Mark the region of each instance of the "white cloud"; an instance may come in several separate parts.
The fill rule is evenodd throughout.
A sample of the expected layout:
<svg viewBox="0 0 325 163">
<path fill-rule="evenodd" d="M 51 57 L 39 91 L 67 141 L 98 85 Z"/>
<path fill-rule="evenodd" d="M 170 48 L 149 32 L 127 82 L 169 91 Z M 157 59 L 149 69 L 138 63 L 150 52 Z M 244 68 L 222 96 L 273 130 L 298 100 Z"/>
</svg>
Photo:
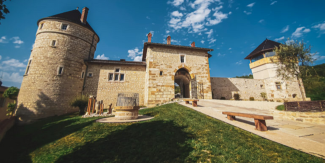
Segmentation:
<svg viewBox="0 0 325 163">
<path fill-rule="evenodd" d="M 215 16 L 215 19 L 211 19 L 209 18 L 207 19 L 208 21 L 207 25 L 215 25 L 221 23 L 223 19 L 227 19 L 228 17 L 229 16 L 227 15 L 232 13 L 230 12 L 227 14 L 225 14 L 220 11 L 218 11 L 224 7 L 220 6 L 218 7 L 217 7 L 213 10 L 216 12 L 212 15 Z"/>
<path fill-rule="evenodd" d="M 227 13 L 230 15 L 233 13 L 231 12 Z"/>
<path fill-rule="evenodd" d="M 24 42 L 17 36 L 15 37 L 10 38 L 14 40 L 13 44 L 14 43 L 15 44 L 23 44 Z"/>
<path fill-rule="evenodd" d="M 203 40 L 201 40 L 201 42 L 203 45 L 205 41 Z"/>
<path fill-rule="evenodd" d="M 213 29 L 210 29 L 210 31 L 204 33 L 208 35 L 208 36 L 206 37 L 211 38 L 213 31 Z"/>
<path fill-rule="evenodd" d="M 0 64 L 3 65 L 14 67 L 21 67 L 25 68 L 26 66 L 26 65 L 18 60 L 14 59 L 11 59 L 4 61 Z"/>
<path fill-rule="evenodd" d="M 101 55 L 97 55 L 96 59 L 107 60 L 110 58 L 108 57 L 107 57 L 103 54 Z"/>
<path fill-rule="evenodd" d="M 166 30 L 166 34 L 170 33 L 170 31 L 168 30 Z"/>
<path fill-rule="evenodd" d="M 15 48 L 20 48 L 20 46 L 16 45 Z"/>
<path fill-rule="evenodd" d="M 171 43 L 180 44 L 180 41 L 172 39 L 171 38 Z"/>
<path fill-rule="evenodd" d="M 26 59 L 22 62 L 27 62 L 29 60 L 27 59 Z"/>
<path fill-rule="evenodd" d="M 217 56 L 221 56 L 219 57 L 224 56 L 225 56 L 225 54 L 218 53 Z"/>
<path fill-rule="evenodd" d="M 325 22 L 312 26 L 312 28 L 316 28 L 317 30 L 317 27 L 320 31 L 324 31 L 325 33 Z"/>
<path fill-rule="evenodd" d="M 283 36 L 279 38 L 275 38 L 275 41 L 279 41 L 284 40 L 285 37 Z"/>
<path fill-rule="evenodd" d="M 264 21 L 264 19 L 262 19 L 258 21 L 260 22 L 258 23 L 263 23 Z"/>
<path fill-rule="evenodd" d="M 247 7 L 253 7 L 255 3 L 255 2 L 248 4 Z"/>
<path fill-rule="evenodd" d="M 2 57 L 0 54 L 0 59 L 1 61 Z"/>
<path fill-rule="evenodd" d="M 277 1 L 273 1 L 270 5 L 275 5 L 273 4 L 277 3 Z"/>
<path fill-rule="evenodd" d="M 8 43 L 6 40 L 6 36 L 2 36 L 0 39 L 0 43 Z"/>
<path fill-rule="evenodd" d="M 21 83 L 23 79 L 23 77 L 21 74 L 20 76 L 18 72 L 14 72 L 10 74 L 11 73 L 3 72 L 3 79 L 1 80 L 11 82 Z"/>
<path fill-rule="evenodd" d="M 233 49 L 231 48 L 227 49 L 229 50 Z"/>
<path fill-rule="evenodd" d="M 145 17 L 148 19 L 150 19 L 150 17 L 148 16 Z"/>
<path fill-rule="evenodd" d="M 242 63 L 242 61 L 239 61 L 234 64 L 241 65 Z"/>
<path fill-rule="evenodd" d="M 302 37 L 303 33 L 307 33 L 310 32 L 310 29 L 304 27 L 301 27 L 297 28 L 295 32 L 291 34 L 293 35 L 290 37 L 294 38 L 297 38 Z"/>
<path fill-rule="evenodd" d="M 128 55 L 129 53 L 128 57 L 129 57 L 135 61 L 141 61 L 142 60 L 143 49 L 142 51 L 138 51 L 140 50 L 136 47 L 135 49 L 128 50 Z M 140 57 L 141 59 L 139 59 Z"/>
<path fill-rule="evenodd" d="M 208 40 L 209 42 L 209 44 L 211 44 L 215 42 L 217 40 L 213 38 L 212 38 Z"/>
<path fill-rule="evenodd" d="M 181 5 L 184 1 L 185 0 L 174 0 L 173 2 L 169 1 L 168 0 L 167 4 L 171 4 L 177 7 L 177 6 Z"/>
<path fill-rule="evenodd" d="M 186 9 L 186 8 L 181 6 L 180 9 L 180 10 L 185 11 Z"/>
<path fill-rule="evenodd" d="M 172 16 L 177 17 L 182 17 L 184 15 L 178 11 L 175 11 L 171 13 Z"/>
<path fill-rule="evenodd" d="M 289 25 L 285 26 L 281 31 L 281 33 L 284 33 L 288 31 L 289 29 Z"/>
<path fill-rule="evenodd" d="M 313 57 L 313 59 L 318 60 L 316 61 L 324 60 L 325 58 L 325 56 L 320 56 L 318 51 Z"/>
<path fill-rule="evenodd" d="M 251 12 L 243 11 L 244 13 L 248 15 L 253 14 Z"/>
</svg>

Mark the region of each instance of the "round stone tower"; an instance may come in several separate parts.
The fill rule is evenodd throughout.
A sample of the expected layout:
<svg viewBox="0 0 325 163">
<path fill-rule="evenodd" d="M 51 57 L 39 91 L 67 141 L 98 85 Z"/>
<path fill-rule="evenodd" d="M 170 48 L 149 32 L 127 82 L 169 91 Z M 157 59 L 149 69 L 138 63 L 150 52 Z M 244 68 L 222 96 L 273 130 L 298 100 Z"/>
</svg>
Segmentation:
<svg viewBox="0 0 325 163">
<path fill-rule="evenodd" d="M 37 22 L 38 28 L 35 41 L 22 83 L 18 98 L 16 114 L 22 122 L 28 122 L 37 119 L 51 116 L 65 114 L 79 110 L 70 106 L 70 102 L 79 95 L 80 96 L 83 89 L 84 80 L 87 76 L 86 72 L 87 66 L 83 60 L 93 59 L 96 46 L 99 41 L 99 37 L 87 22 L 88 8 L 84 7 L 81 14 L 78 10 L 73 10 L 41 19 Z"/>
</svg>

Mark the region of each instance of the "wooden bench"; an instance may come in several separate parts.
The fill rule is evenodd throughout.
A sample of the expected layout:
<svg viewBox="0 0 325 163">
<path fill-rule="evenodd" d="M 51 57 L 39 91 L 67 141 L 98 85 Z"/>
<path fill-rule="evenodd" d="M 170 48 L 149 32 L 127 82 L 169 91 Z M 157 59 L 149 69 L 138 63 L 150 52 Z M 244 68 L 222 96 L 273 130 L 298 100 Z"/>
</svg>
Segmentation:
<svg viewBox="0 0 325 163">
<path fill-rule="evenodd" d="M 257 130 L 262 131 L 267 131 L 267 128 L 265 120 L 269 119 L 273 119 L 273 116 L 268 116 L 252 114 L 241 113 L 233 112 L 222 112 L 222 114 L 226 114 L 228 119 L 231 120 L 236 120 L 235 116 L 238 116 L 250 118 L 254 118 L 255 126 Z"/>
<path fill-rule="evenodd" d="M 189 104 L 189 101 L 193 101 L 192 102 L 193 107 L 197 107 L 197 101 L 198 101 L 200 100 L 192 99 L 183 99 L 185 102 L 185 104 Z"/>
</svg>

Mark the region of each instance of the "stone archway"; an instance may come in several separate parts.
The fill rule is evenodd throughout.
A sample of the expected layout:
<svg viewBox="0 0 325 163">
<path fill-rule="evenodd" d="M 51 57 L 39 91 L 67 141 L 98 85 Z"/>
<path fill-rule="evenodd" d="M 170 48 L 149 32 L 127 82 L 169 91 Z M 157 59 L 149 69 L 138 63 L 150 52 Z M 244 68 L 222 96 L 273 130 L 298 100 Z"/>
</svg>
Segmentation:
<svg viewBox="0 0 325 163">
<path fill-rule="evenodd" d="M 180 69 L 176 71 L 174 79 L 174 83 L 176 83 L 180 88 L 180 98 L 190 98 L 190 85 L 191 77 L 188 71 L 184 68 L 180 68 Z M 175 93 L 175 97 L 177 96 Z"/>
</svg>

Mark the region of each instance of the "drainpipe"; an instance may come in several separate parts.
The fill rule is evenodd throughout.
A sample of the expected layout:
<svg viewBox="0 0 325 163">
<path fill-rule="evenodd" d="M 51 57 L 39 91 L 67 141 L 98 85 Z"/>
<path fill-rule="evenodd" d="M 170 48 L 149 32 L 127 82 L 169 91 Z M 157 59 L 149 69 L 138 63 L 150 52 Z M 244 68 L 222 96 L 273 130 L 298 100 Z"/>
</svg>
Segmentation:
<svg viewBox="0 0 325 163">
<path fill-rule="evenodd" d="M 88 63 L 86 63 L 86 69 L 84 77 L 83 88 L 82 86 L 82 91 L 84 91 L 86 79 L 88 71 Z M 94 39 L 95 35 L 95 34 L 94 32 L 91 45 L 89 51 L 88 60 L 90 60 L 91 50 L 93 46 Z"/>
</svg>

